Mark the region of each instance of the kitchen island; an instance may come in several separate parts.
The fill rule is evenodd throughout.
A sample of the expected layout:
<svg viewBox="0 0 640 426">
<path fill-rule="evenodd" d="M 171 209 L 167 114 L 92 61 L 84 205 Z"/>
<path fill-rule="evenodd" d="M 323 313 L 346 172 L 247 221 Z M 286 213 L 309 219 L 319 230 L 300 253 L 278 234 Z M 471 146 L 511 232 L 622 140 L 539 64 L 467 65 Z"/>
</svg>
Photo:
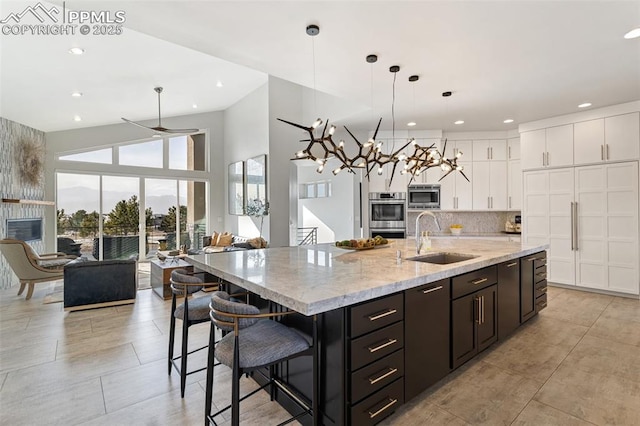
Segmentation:
<svg viewBox="0 0 640 426">
<path fill-rule="evenodd" d="M 192 256 L 186 259 L 196 267 L 278 305 L 301 313 L 299 317 L 287 317 L 288 324 L 304 331 L 310 330 L 310 316 L 318 314 L 321 362 L 321 411 L 323 424 L 374 424 L 392 413 L 397 407 L 434 383 L 494 342 L 512 332 L 546 305 L 546 245 L 523 247 L 519 243 L 476 240 L 445 239 L 434 241 L 430 252 L 445 252 L 472 256 L 468 260 L 442 265 L 408 260 L 415 255 L 415 240 L 395 240 L 388 247 L 356 251 L 339 248 L 329 244 L 256 250 Z M 310 395 L 310 361 L 304 358 L 287 362 L 279 368 L 278 375 L 306 396 Z M 287 407 L 285 395 L 277 399 Z"/>
</svg>

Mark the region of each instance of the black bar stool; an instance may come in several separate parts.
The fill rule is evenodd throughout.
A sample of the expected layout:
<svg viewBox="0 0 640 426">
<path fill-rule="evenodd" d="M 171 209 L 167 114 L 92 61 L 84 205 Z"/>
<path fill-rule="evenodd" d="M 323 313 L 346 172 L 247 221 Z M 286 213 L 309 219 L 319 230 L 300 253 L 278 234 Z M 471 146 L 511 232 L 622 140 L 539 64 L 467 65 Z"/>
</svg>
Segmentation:
<svg viewBox="0 0 640 426">
<path fill-rule="evenodd" d="M 172 271 L 171 278 L 172 300 L 169 343 L 168 354 L 168 374 L 171 375 L 172 365 L 177 370 L 180 375 L 181 381 L 181 397 L 184 398 L 187 375 L 202 371 L 207 367 L 188 372 L 187 369 L 187 359 L 188 355 L 206 348 L 206 345 L 197 349 L 188 352 L 188 330 L 191 325 L 202 323 L 210 320 L 209 313 L 210 297 L 204 297 L 194 298 L 189 302 L 189 296 L 194 293 L 203 289 L 203 286 L 219 288 L 219 283 L 204 283 L 202 279 L 188 274 L 186 270 L 182 269 L 177 269 Z M 176 319 L 182 320 L 182 331 L 181 354 L 174 358 L 174 350 Z M 184 300 L 180 305 L 176 306 L 178 296 L 183 296 Z M 176 361 L 180 361 L 180 366 L 177 365 Z"/>
<path fill-rule="evenodd" d="M 255 306 L 233 301 L 226 292 L 219 291 L 212 294 L 209 314 L 212 322 L 208 355 L 205 406 L 205 426 L 216 425 L 214 418 L 230 408 L 232 412 L 231 425 L 239 426 L 240 402 L 268 386 L 273 397 L 275 385 L 289 396 L 303 411 L 282 423 L 286 424 L 308 413 L 312 416 L 314 425 L 318 424 L 320 417 L 318 407 L 319 396 L 318 383 L 318 336 L 317 317 L 313 316 L 313 335 L 311 344 L 298 332 L 270 318 L 283 316 L 295 313 L 294 311 L 263 313 Z M 271 375 L 266 384 L 240 398 L 240 376 L 262 367 L 270 367 L 290 359 L 311 354 L 313 362 L 313 386 L 311 406 L 305 402 L 305 398 Z M 216 360 L 232 369 L 232 400 L 231 404 L 215 413 L 211 414 L 214 375 L 213 370 Z M 215 326 L 228 333 L 215 345 Z"/>
</svg>

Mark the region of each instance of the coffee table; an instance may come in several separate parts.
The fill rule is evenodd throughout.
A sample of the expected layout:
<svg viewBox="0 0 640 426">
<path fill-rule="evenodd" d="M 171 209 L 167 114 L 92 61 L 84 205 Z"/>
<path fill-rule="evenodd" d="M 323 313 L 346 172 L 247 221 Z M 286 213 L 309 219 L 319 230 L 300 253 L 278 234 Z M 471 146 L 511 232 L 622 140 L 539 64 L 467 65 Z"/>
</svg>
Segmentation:
<svg viewBox="0 0 640 426">
<path fill-rule="evenodd" d="M 151 260 L 150 275 L 150 282 L 153 292 L 163 299 L 170 299 L 172 295 L 170 284 L 171 272 L 176 269 L 184 269 L 188 272 L 193 272 L 193 266 L 177 256 L 175 257 L 168 257 L 164 262 L 156 259 Z"/>
</svg>

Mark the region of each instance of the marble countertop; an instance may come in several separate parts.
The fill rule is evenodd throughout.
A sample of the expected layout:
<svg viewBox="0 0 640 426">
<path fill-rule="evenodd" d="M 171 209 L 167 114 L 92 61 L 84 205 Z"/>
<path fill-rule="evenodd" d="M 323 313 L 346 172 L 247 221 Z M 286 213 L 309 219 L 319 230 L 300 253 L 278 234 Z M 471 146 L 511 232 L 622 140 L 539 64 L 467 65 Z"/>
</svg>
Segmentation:
<svg viewBox="0 0 640 426">
<path fill-rule="evenodd" d="M 185 260 L 198 268 L 305 315 L 312 315 L 351 305 L 492 265 L 545 250 L 549 245 L 524 246 L 517 242 L 476 240 L 445 238 L 433 240 L 431 249 L 422 253 L 437 252 L 447 252 L 474 255 L 474 259 L 447 265 L 438 265 L 406 260 L 415 255 L 415 240 L 393 240 L 388 247 L 355 251 L 338 248 L 331 244 L 275 248 L 229 252 L 188 256 Z M 401 259 L 395 258 L 399 249 L 401 253 Z"/>
</svg>

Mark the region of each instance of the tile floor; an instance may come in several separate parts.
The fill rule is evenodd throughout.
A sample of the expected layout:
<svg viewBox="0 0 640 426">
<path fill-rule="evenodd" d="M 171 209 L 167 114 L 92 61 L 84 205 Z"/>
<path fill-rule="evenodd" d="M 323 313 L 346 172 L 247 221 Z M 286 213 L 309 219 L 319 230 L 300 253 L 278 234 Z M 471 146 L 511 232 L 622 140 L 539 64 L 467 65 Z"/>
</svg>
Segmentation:
<svg viewBox="0 0 640 426">
<path fill-rule="evenodd" d="M 189 376 L 185 400 L 180 399 L 179 378 L 175 373 L 168 377 L 166 359 L 170 302 L 161 300 L 150 290 L 140 290 L 135 305 L 65 313 L 61 303 L 42 304 L 49 285 L 40 284 L 31 300 L 16 296 L 17 288 L 0 291 L 0 424 L 23 425 L 41 424 L 60 425 L 203 425 L 204 389 L 204 372 Z M 550 287 L 549 307 L 510 338 L 493 346 L 400 409 L 383 423 L 389 425 L 485 424 L 490 425 L 574 425 L 597 424 L 640 425 L 640 301 Z M 285 411 L 261 392 L 244 406 L 242 425 L 263 425 L 274 424 L 288 417 Z M 213 399 L 223 405 L 229 398 L 230 370 L 216 369 L 217 389 Z M 192 327 L 190 338 L 193 347 L 207 343 L 208 329 L 205 324 Z M 247 392 L 255 386 L 252 381 L 243 379 L 243 391 Z M 205 353 L 193 357 L 193 363 L 204 363 Z"/>
</svg>

